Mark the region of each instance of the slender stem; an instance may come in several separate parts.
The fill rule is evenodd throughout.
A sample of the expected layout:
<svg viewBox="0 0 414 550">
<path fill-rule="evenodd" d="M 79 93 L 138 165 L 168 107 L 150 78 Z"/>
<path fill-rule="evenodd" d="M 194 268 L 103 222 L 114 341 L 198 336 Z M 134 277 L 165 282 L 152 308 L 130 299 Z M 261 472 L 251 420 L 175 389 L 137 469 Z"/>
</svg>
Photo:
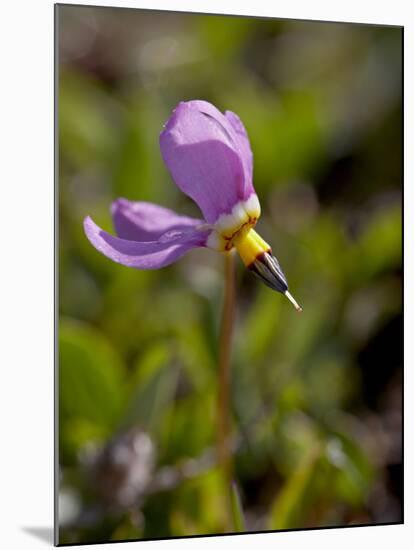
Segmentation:
<svg viewBox="0 0 414 550">
<path fill-rule="evenodd" d="M 235 276 L 234 253 L 230 252 L 225 255 L 225 267 L 224 274 L 225 278 L 224 299 L 221 322 L 221 326 L 219 346 L 218 369 L 217 438 L 217 449 L 218 461 L 226 488 L 228 524 L 230 522 L 232 506 L 231 484 L 233 472 L 231 443 L 230 432 L 230 378 L 231 356 L 232 339 L 235 307 Z"/>
</svg>

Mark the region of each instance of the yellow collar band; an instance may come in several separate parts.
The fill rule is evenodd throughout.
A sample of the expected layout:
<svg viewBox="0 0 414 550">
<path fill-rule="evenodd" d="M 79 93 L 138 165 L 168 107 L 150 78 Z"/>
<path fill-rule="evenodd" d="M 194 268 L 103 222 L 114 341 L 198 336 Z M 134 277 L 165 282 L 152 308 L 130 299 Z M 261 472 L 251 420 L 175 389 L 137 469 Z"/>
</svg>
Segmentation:
<svg viewBox="0 0 414 550">
<path fill-rule="evenodd" d="M 260 215 L 260 205 L 256 195 L 252 194 L 248 200 L 238 202 L 233 208 L 231 213 L 221 215 L 213 226 L 207 241 L 208 247 L 221 252 L 227 253 L 236 248 L 245 266 L 250 270 L 269 287 L 285 295 L 291 302 L 297 311 L 301 313 L 302 309 L 288 290 L 288 286 L 286 278 L 282 271 L 278 261 L 272 253 L 270 245 L 253 229 Z M 202 231 L 205 226 L 199 227 Z"/>
</svg>

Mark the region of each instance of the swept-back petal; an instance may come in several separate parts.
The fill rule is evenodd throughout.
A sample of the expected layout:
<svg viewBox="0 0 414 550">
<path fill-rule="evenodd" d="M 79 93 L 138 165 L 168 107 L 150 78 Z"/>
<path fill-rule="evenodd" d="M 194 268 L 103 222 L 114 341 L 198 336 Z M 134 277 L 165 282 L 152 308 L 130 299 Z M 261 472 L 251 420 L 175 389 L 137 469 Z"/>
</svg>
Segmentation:
<svg viewBox="0 0 414 550">
<path fill-rule="evenodd" d="M 205 246 L 206 234 L 192 227 L 179 230 L 175 229 L 166 232 L 156 241 L 152 241 L 140 242 L 121 238 L 113 236 L 106 232 L 96 225 L 90 217 L 84 219 L 84 229 L 87 237 L 91 243 L 97 250 L 110 259 L 123 265 L 140 269 L 157 269 L 168 265 L 176 261 L 191 249 Z"/>
<path fill-rule="evenodd" d="M 225 116 L 232 126 L 235 131 L 238 145 L 244 165 L 245 171 L 245 176 L 244 199 L 247 199 L 251 194 L 255 192 L 253 186 L 253 156 L 248 135 L 243 123 L 236 113 L 230 111 L 226 111 Z"/>
<path fill-rule="evenodd" d="M 176 230 L 184 231 L 190 228 L 194 228 L 204 223 L 204 220 L 179 215 L 172 210 L 152 203 L 144 202 L 135 202 L 120 198 L 112 203 L 111 210 L 114 225 L 117 235 L 123 239 L 135 241 L 156 241 L 164 234 L 169 231 Z"/>
<path fill-rule="evenodd" d="M 206 220 L 213 224 L 222 213 L 230 213 L 235 204 L 249 196 L 245 189 L 252 187 L 249 181 L 248 159 L 244 160 L 245 148 L 231 122 L 211 104 L 199 100 L 178 104 L 160 136 L 160 147 L 163 158 L 177 186 L 198 204 Z"/>
</svg>

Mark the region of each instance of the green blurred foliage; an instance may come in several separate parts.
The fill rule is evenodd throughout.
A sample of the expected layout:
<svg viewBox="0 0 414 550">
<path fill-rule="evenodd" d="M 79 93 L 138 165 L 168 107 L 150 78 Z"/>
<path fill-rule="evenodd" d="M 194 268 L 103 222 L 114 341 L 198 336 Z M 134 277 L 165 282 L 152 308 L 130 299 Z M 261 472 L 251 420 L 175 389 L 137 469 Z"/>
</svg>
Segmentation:
<svg viewBox="0 0 414 550">
<path fill-rule="evenodd" d="M 58 7 L 59 66 L 59 383 L 60 543 L 163 537 L 213 533 L 392 522 L 401 521 L 401 365 L 402 263 L 401 198 L 402 183 L 401 30 L 397 28 L 62 6 Z M 257 228 L 275 252 L 304 311 L 299 317 L 285 299 L 260 284 L 239 263 L 237 275 L 237 312 L 232 365 L 232 428 L 235 438 L 235 484 L 233 490 L 233 526 L 229 526 L 223 513 L 226 490 L 214 459 L 217 386 L 217 346 L 222 290 L 221 256 L 207 249 L 191 252 L 177 264 L 153 273 L 138 271 L 114 264 L 93 249 L 83 234 L 82 219 L 87 215 L 112 232 L 109 205 L 117 196 L 160 203 L 185 214 L 198 216 L 197 207 L 173 185 L 159 154 L 158 134 L 177 101 L 201 98 L 238 113 L 248 129 L 254 155 L 254 182 L 264 212 Z M 145 439 L 134 439 L 140 432 L 148 435 L 153 446 Z"/>
</svg>

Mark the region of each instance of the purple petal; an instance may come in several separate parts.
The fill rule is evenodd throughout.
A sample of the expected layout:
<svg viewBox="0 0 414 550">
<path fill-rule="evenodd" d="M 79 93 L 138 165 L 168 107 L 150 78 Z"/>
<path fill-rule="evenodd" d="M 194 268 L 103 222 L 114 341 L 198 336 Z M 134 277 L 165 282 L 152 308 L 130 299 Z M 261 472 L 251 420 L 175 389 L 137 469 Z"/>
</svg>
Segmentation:
<svg viewBox="0 0 414 550">
<path fill-rule="evenodd" d="M 120 198 L 112 203 L 111 210 L 114 225 L 117 235 L 123 239 L 134 241 L 156 241 L 165 233 L 172 230 L 184 230 L 190 228 L 194 228 L 204 223 L 202 220 L 179 215 L 171 210 L 152 203 L 144 202 L 133 202 L 123 198 Z"/>
<path fill-rule="evenodd" d="M 157 269 L 168 265 L 176 261 L 188 251 L 194 248 L 205 246 L 206 233 L 202 232 L 191 227 L 181 230 L 174 229 L 165 233 L 156 241 L 139 242 L 113 236 L 104 231 L 95 224 L 89 216 L 84 221 L 84 229 L 87 237 L 93 246 L 100 252 L 110 259 L 123 265 L 140 269 Z"/>
<path fill-rule="evenodd" d="M 247 155 L 245 144 L 230 121 L 212 105 L 204 101 L 193 101 L 185 103 L 180 103 L 174 111 L 160 136 L 160 145 L 163 158 L 177 186 L 198 204 L 206 220 L 213 224 L 221 214 L 230 212 L 236 203 L 248 197 L 251 193 L 251 171 L 248 167 L 251 162 L 251 154 Z"/>
<path fill-rule="evenodd" d="M 239 148 L 244 164 L 246 177 L 245 182 L 245 188 L 244 190 L 245 194 L 243 198 L 247 199 L 251 194 L 255 192 L 252 181 L 253 181 L 253 156 L 247 132 L 241 120 L 238 115 L 231 111 L 226 111 L 225 116 L 233 127 L 236 133 Z"/>
</svg>

